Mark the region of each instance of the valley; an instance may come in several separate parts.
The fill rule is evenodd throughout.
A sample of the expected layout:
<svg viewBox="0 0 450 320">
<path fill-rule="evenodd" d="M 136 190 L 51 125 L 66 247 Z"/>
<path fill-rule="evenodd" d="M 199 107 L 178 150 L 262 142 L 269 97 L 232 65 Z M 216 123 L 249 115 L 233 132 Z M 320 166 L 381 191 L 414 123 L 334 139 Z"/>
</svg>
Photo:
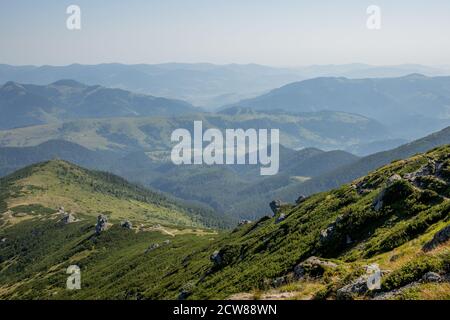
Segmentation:
<svg viewBox="0 0 450 320">
<path fill-rule="evenodd" d="M 351 79 L 335 77 L 318 78 L 291 83 L 258 96 L 223 105 L 215 113 L 178 99 L 152 96 L 144 89 L 135 92 L 93 84 L 91 75 L 71 80 L 34 81 L 30 84 L 8 81 L 0 89 L 0 110 L 6 115 L 0 123 L 0 299 L 75 299 L 152 300 L 251 299 L 259 300 L 390 299 L 449 299 L 449 161 L 450 129 L 447 117 L 448 78 L 414 74 L 397 78 Z M 250 159 L 263 151 L 259 149 L 244 155 L 249 161 L 186 164 L 172 163 L 173 133 L 180 129 L 194 141 L 194 153 L 208 146 L 203 132 L 225 132 L 232 129 L 248 132 L 279 128 L 279 144 L 270 148 L 279 150 L 279 165 L 277 175 L 260 175 L 260 164 Z M 71 264 L 79 267 L 82 274 L 82 290 L 65 290 L 66 270 Z M 369 290 L 367 280 L 374 266 L 380 270 L 380 288 Z M 211 66 L 205 65 L 202 77 L 212 71 Z M 197 95 L 196 99 L 209 102 L 211 97 Z M 272 70 L 255 68 L 251 75 Z M 164 72 L 178 66 L 165 65 Z M 131 69 L 117 65 L 118 70 Z"/>
<path fill-rule="evenodd" d="M 0 254 L 0 297 L 12 299 L 86 299 L 94 297 L 98 299 L 222 299 L 234 297 L 304 299 L 368 299 L 387 298 L 448 299 L 447 281 L 450 259 L 448 248 L 450 153 L 448 146 L 442 146 L 425 153 L 391 163 L 336 189 L 308 197 L 295 204 L 287 203 L 276 210 L 273 217 L 268 216 L 251 223 L 247 222 L 229 231 L 214 232 L 192 222 L 192 211 L 188 216 L 174 206 L 167 210 L 174 210 L 192 227 L 170 227 L 176 214 L 165 215 L 161 221 L 131 207 L 144 200 L 142 191 L 135 187 L 136 195 L 118 178 L 108 178 L 113 189 L 102 183 L 101 175 L 60 161 L 54 161 L 32 166 L 1 179 L 1 195 Z M 94 189 L 93 198 L 112 196 L 116 208 L 123 202 L 126 206 L 119 212 L 105 212 L 113 223 L 100 232 L 95 230 L 95 216 L 105 210 L 103 200 L 96 206 L 80 203 L 79 192 L 70 192 L 64 195 L 66 205 L 73 206 L 78 220 L 67 224 L 61 221 L 62 216 L 45 197 L 33 197 L 47 186 L 48 179 L 56 179 L 69 190 L 76 190 L 78 181 L 95 177 L 97 182 L 82 184 Z M 365 266 L 374 263 L 380 266 L 383 275 L 380 290 L 370 291 L 357 284 L 364 279 Z M 83 273 L 83 290 L 65 291 L 65 268 L 72 263 L 79 265 Z M 178 235 L 156 230 L 152 224 L 161 222 L 161 228 L 178 229 Z M 142 221 L 145 227 L 123 227 L 119 222 L 126 217 L 136 226 Z M 60 188 L 45 190 L 50 198 L 60 200 Z M 158 204 L 159 198 L 148 195 L 147 206 Z M 15 216 L 18 220 L 8 220 L 8 215 Z"/>
</svg>

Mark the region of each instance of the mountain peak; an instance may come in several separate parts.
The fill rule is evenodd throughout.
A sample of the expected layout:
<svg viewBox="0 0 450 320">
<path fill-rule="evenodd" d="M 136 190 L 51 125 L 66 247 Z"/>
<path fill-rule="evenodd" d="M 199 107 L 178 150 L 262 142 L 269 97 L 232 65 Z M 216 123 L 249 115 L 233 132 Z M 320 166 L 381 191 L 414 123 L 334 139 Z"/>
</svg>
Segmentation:
<svg viewBox="0 0 450 320">
<path fill-rule="evenodd" d="M 428 78 L 428 77 L 422 74 L 418 73 L 411 73 L 413 74 L 409 74 L 403 77 L 403 78 L 408 79 L 423 79 Z"/>
<path fill-rule="evenodd" d="M 3 90 L 24 90 L 24 87 L 20 84 L 16 82 L 12 81 L 8 81 L 0 88 Z"/>
<path fill-rule="evenodd" d="M 61 79 L 63 80 L 59 80 L 50 84 L 52 86 L 63 86 L 81 88 L 86 87 L 86 85 L 74 80 L 68 79 Z"/>
</svg>

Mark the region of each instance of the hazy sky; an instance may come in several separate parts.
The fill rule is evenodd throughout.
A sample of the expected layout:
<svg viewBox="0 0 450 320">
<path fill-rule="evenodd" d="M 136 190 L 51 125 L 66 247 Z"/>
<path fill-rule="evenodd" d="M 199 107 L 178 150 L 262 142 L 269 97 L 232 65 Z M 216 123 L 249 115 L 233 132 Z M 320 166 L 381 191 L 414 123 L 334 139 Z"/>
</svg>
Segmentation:
<svg viewBox="0 0 450 320">
<path fill-rule="evenodd" d="M 75 63 L 92 64 L 105 62 L 138 63 L 183 62 L 241 63 L 253 63 L 290 66 L 316 64 L 339 64 L 356 62 L 379 64 L 417 63 L 431 65 L 450 64 L 450 0 L 422 0 L 322 0 L 318 1 L 284 0 L 69 0 L 0 0 L 0 63 L 17 64 L 44 64 L 61 65 Z M 82 30 L 70 32 L 66 27 L 66 7 L 71 4 L 80 5 L 82 12 Z M 368 30 L 366 26 L 366 8 L 372 4 L 380 6 L 382 13 L 382 30 Z"/>
</svg>

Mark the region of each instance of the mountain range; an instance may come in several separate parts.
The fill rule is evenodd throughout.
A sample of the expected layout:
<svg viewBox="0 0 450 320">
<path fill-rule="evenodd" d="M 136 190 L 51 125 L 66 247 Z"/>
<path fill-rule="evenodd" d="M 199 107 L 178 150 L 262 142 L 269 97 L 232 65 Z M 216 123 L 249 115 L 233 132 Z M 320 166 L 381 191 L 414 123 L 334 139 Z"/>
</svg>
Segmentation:
<svg viewBox="0 0 450 320">
<path fill-rule="evenodd" d="M 171 116 L 197 112 L 200 110 L 185 102 L 133 93 L 120 89 L 112 89 L 99 86 L 88 86 L 72 80 L 60 80 L 46 86 L 21 84 L 13 82 L 8 82 L 0 88 L 0 111 L 3 115 L 0 121 L 0 129 L 6 129 L 36 125 L 72 119 L 89 118 L 100 118 L 148 116 Z"/>
<path fill-rule="evenodd" d="M 144 151 L 149 152 L 170 151 L 173 144 L 170 140 L 172 132 L 176 129 L 183 128 L 192 132 L 194 121 L 203 121 L 203 129 L 216 128 L 223 130 L 231 128 L 258 129 L 276 128 L 280 129 L 280 143 L 294 149 L 298 149 L 306 147 L 315 147 L 328 150 L 333 149 L 343 149 L 354 144 L 367 143 L 374 140 L 389 137 L 385 127 L 378 122 L 363 116 L 338 112 L 325 112 L 296 114 L 263 112 L 249 113 L 200 113 L 184 114 L 180 112 L 175 116 L 140 116 L 88 119 L 75 119 L 64 121 L 49 121 L 45 124 L 18 128 L 7 130 L 0 130 L 0 146 L 32 146 L 50 140 L 61 139 L 71 141 L 92 149 L 113 150 L 119 152 Z M 9 113 L 13 115 L 9 120 L 3 120 L 8 127 L 16 127 L 20 123 L 24 123 L 24 116 L 20 109 L 8 107 Z M 36 120 L 34 116 L 31 121 L 42 121 Z M 55 119 L 59 113 L 55 112 Z"/>
<path fill-rule="evenodd" d="M 449 125 L 450 85 L 450 77 L 428 77 L 418 74 L 412 74 L 398 78 L 379 78 L 351 79 L 339 77 L 325 77 L 306 80 L 289 84 L 260 96 L 238 102 L 234 106 L 250 108 L 257 110 L 282 110 L 294 113 L 305 112 L 314 112 L 328 110 L 359 114 L 379 121 L 383 124 L 387 125 L 396 138 L 414 139 L 444 128 Z M 410 125 L 413 121 L 414 127 Z"/>
<path fill-rule="evenodd" d="M 10 81 L 40 85 L 44 85 L 63 79 L 71 79 L 90 85 L 101 85 L 106 87 L 117 88 L 145 94 L 189 101 L 192 104 L 212 109 L 244 99 L 254 97 L 273 89 L 297 81 L 320 77 L 376 78 L 381 77 L 398 77 L 413 73 L 419 73 L 431 76 L 450 75 L 450 70 L 445 67 L 432 67 L 416 65 L 371 66 L 366 64 L 326 65 L 318 65 L 299 67 L 272 67 L 253 64 L 241 65 L 237 64 L 219 65 L 204 63 L 195 64 L 181 63 L 171 63 L 152 65 L 145 64 L 129 65 L 114 63 L 110 64 L 86 65 L 74 64 L 66 66 L 22 66 L 0 65 L 0 84 Z"/>
<path fill-rule="evenodd" d="M 254 65 L 168 64 L 154 65 L 123 65 L 17 66 L 0 65 L 0 161 L 0 299 L 231 299 L 366 299 L 450 299 L 450 83 L 449 70 L 413 65 L 378 67 L 359 64 L 278 68 Z M 260 176 L 260 165 L 174 165 L 170 159 L 173 130 L 184 128 L 192 134 L 194 121 L 202 121 L 203 129 L 280 129 L 279 172 L 274 176 Z M 68 267 L 76 265 L 82 272 L 82 290 L 66 290 Z M 368 280 L 379 275 L 380 285 L 373 289 Z"/>
<path fill-rule="evenodd" d="M 339 188 L 304 198 L 296 204 L 286 203 L 275 208 L 273 217 L 267 216 L 253 222 L 244 222 L 232 231 L 219 232 L 201 227 L 175 206 L 169 206 L 157 196 L 113 176 L 87 170 L 59 160 L 34 165 L 18 171 L 0 180 L 0 298 L 8 299 L 271 299 L 448 299 L 448 281 L 450 257 L 448 249 L 450 161 L 450 146 L 442 146 L 426 153 L 393 162 Z M 81 268 L 83 290 L 65 290 L 68 266 L 75 263 Z M 367 268 L 380 268 L 380 288 L 369 290 Z"/>
<path fill-rule="evenodd" d="M 271 200 L 277 199 L 287 202 L 294 202 L 299 195 L 308 195 L 329 190 L 362 176 L 373 170 L 394 160 L 406 158 L 444 144 L 450 144 L 450 126 L 444 130 L 394 149 L 360 158 L 343 151 L 323 151 L 312 147 L 296 151 L 280 145 L 280 173 L 273 177 L 260 177 L 258 166 L 178 166 L 166 161 L 161 161 L 161 157 L 152 158 L 152 154 L 138 151 L 123 155 L 109 151 L 94 151 L 70 142 L 57 140 L 49 141 L 35 147 L 8 147 L 0 148 L 0 173 L 6 174 L 25 166 L 38 162 L 56 159 L 71 161 L 89 168 L 110 171 L 132 181 L 137 182 L 148 187 L 168 193 L 185 200 L 194 200 L 213 210 L 237 218 L 254 219 L 271 211 L 267 205 Z"/>
</svg>

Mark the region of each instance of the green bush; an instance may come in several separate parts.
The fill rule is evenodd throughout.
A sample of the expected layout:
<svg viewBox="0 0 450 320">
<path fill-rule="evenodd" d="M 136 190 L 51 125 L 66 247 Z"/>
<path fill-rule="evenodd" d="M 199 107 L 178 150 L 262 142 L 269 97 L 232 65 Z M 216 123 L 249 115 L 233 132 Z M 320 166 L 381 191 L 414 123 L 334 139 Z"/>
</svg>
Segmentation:
<svg viewBox="0 0 450 320">
<path fill-rule="evenodd" d="M 419 280 L 426 273 L 431 271 L 436 272 L 443 268 L 443 263 L 441 259 L 435 257 L 427 256 L 421 256 L 406 264 L 399 269 L 393 272 L 386 277 L 382 283 L 382 291 L 390 291 L 395 289 L 406 285 L 410 283 Z"/>
</svg>

